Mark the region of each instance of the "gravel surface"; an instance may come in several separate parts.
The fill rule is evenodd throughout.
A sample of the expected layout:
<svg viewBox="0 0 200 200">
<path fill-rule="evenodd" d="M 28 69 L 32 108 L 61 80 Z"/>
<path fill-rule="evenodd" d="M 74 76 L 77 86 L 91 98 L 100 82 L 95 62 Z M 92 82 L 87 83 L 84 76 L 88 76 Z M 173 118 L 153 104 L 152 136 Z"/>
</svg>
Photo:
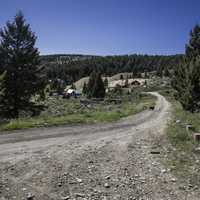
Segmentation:
<svg viewBox="0 0 200 200">
<path fill-rule="evenodd" d="M 0 200 L 12 200 L 10 199 L 25 200 L 82 200 L 119 200 L 121 199 L 128 200 L 199 200 L 199 189 L 191 190 L 187 189 L 184 182 L 179 180 L 171 174 L 170 170 L 161 164 L 166 155 L 166 149 L 163 144 L 164 132 L 167 123 L 170 118 L 170 105 L 165 98 L 157 93 L 151 93 L 158 98 L 156 108 L 152 111 L 146 111 L 119 121 L 115 123 L 106 124 L 66 126 L 60 127 L 38 129 L 1 133 L 0 138 Z"/>
</svg>

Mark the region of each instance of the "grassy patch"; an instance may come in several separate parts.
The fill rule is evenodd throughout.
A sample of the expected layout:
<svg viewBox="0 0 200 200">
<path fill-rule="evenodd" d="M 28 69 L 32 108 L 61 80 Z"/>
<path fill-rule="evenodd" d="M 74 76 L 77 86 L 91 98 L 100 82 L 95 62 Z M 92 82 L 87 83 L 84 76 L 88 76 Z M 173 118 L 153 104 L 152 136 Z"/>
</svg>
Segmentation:
<svg viewBox="0 0 200 200">
<path fill-rule="evenodd" d="M 173 91 L 165 91 L 160 92 L 165 95 L 172 104 L 173 108 L 173 119 L 169 125 L 168 124 L 167 133 L 168 139 L 170 143 L 169 149 L 166 162 L 167 166 L 172 169 L 172 172 L 179 177 L 186 179 L 193 185 L 200 185 L 200 170 L 199 166 L 200 162 L 200 154 L 195 151 L 195 150 L 200 144 L 196 143 L 192 138 L 192 131 L 188 132 L 186 129 L 186 124 L 191 124 L 194 128 L 195 131 L 200 132 L 200 113 L 191 113 L 187 111 L 183 110 L 182 106 L 173 97 Z"/>
<path fill-rule="evenodd" d="M 89 108 L 81 105 L 79 101 L 75 99 L 73 100 L 68 100 L 60 98 L 51 97 L 43 103 L 49 108 L 44 111 L 38 117 L 34 117 L 14 119 L 4 124 L 0 125 L 0 130 L 10 130 L 23 129 L 37 127 L 54 126 L 67 124 L 78 123 L 87 123 L 106 122 L 110 122 L 118 120 L 123 117 L 127 117 L 127 116 L 135 114 L 142 111 L 155 104 L 155 97 L 151 95 L 143 95 L 139 98 L 135 99 L 124 98 L 123 103 L 118 105 L 105 103 L 105 102 L 99 104 L 93 105 Z"/>
</svg>

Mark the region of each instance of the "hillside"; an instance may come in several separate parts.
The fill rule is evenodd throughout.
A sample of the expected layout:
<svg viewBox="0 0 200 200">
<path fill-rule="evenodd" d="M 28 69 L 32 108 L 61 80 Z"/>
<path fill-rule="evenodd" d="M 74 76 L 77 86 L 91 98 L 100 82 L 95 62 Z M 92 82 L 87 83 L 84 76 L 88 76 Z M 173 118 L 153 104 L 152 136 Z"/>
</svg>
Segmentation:
<svg viewBox="0 0 200 200">
<path fill-rule="evenodd" d="M 124 81 L 127 79 L 131 82 L 133 81 L 132 76 L 134 74 L 126 72 L 124 73 L 119 73 L 114 75 L 110 77 L 107 76 L 107 77 L 102 77 L 103 81 L 106 78 L 108 79 L 108 84 L 112 87 L 113 85 L 113 87 L 117 84 L 121 85 L 123 81 L 120 80 L 122 76 Z M 74 83 L 75 86 L 77 90 L 82 90 L 84 83 L 86 83 L 87 84 L 89 80 L 89 76 L 85 77 L 84 77 Z M 142 81 L 145 79 L 133 79 L 136 80 Z"/>
<path fill-rule="evenodd" d="M 139 55 L 135 54 L 131 55 L 111 56 L 103 56 L 81 55 L 68 55 L 62 54 L 64 55 L 53 55 L 41 56 L 41 63 L 45 66 L 48 79 L 61 79 L 67 82 L 67 84 L 71 84 L 81 79 L 81 78 L 89 76 L 93 71 L 100 71 L 103 76 L 112 76 L 116 74 L 123 73 L 132 73 L 136 75 L 146 72 L 156 71 L 157 75 L 161 76 L 165 75 L 169 76 L 171 71 L 176 67 L 183 57 L 183 55 L 162 56 L 154 55 Z M 116 77 L 117 79 L 120 77 Z"/>
<path fill-rule="evenodd" d="M 65 64 L 71 61 L 76 61 L 81 60 L 90 59 L 98 57 L 98 56 L 89 55 L 75 54 L 51 54 L 49 55 L 42 55 L 40 56 L 41 60 L 42 63 L 45 64 L 51 63 L 58 64 Z"/>
</svg>

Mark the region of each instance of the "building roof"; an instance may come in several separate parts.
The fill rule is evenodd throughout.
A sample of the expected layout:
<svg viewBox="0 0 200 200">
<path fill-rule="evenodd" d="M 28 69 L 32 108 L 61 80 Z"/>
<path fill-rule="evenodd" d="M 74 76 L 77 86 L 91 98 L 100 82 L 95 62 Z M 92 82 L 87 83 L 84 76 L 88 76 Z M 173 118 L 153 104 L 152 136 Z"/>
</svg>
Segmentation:
<svg viewBox="0 0 200 200">
<path fill-rule="evenodd" d="M 73 89 L 68 89 L 67 92 L 69 94 L 75 93 L 75 90 Z"/>
</svg>

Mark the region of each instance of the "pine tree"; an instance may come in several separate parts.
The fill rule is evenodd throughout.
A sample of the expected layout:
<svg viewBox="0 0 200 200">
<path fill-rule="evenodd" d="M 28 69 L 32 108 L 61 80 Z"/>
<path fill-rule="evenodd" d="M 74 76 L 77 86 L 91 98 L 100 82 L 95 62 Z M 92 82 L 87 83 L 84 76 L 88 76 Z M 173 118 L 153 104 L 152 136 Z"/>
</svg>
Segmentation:
<svg viewBox="0 0 200 200">
<path fill-rule="evenodd" d="M 101 74 L 99 73 L 93 72 L 90 76 L 87 89 L 88 90 L 87 94 L 88 98 L 104 98 L 105 96 L 105 89 L 103 81 L 101 77 Z"/>
<path fill-rule="evenodd" d="M 189 42 L 186 46 L 186 55 L 190 60 L 195 57 L 199 55 L 200 55 L 200 26 L 198 25 L 196 25 L 190 33 L 190 38 Z"/>
<path fill-rule="evenodd" d="M 93 88 L 95 84 L 96 76 L 96 72 L 92 72 L 90 75 L 89 80 L 87 87 L 87 96 L 88 98 L 92 98 L 93 96 Z"/>
<path fill-rule="evenodd" d="M 85 81 L 83 87 L 82 92 L 84 95 L 87 95 L 88 91 L 87 85 Z"/>
<path fill-rule="evenodd" d="M 182 105 L 184 109 L 188 110 L 192 112 L 199 111 L 200 109 L 200 58 L 194 58 L 192 61 L 184 60 L 184 62 L 178 66 L 174 73 L 174 75 L 175 75 L 173 80 L 172 85 L 176 90 L 177 92 L 176 96 Z"/>
<path fill-rule="evenodd" d="M 71 89 L 77 90 L 76 89 L 76 87 L 74 83 L 72 83 Z"/>
<path fill-rule="evenodd" d="M 6 72 L 2 73 L 4 74 L 0 74 L 0 98 L 2 99 L 4 97 L 5 93 L 5 82 Z"/>
<path fill-rule="evenodd" d="M 0 111 L 1 109 L 0 116 L 3 117 L 4 117 L 5 107 L 6 107 L 5 104 L 6 106 L 5 91 L 5 84 L 6 72 L 5 72 L 1 74 L 0 75 Z"/>
<path fill-rule="evenodd" d="M 104 80 L 104 87 L 107 88 L 108 86 L 108 81 L 107 76 Z"/>
<path fill-rule="evenodd" d="M 124 85 L 125 88 L 128 88 L 129 85 L 128 78 L 126 78 Z"/>
<path fill-rule="evenodd" d="M 170 73 L 168 69 L 166 68 L 165 67 L 163 74 L 165 77 L 170 77 Z"/>
<path fill-rule="evenodd" d="M 184 109 L 191 111 L 191 112 L 200 111 L 200 26 L 196 25 L 192 31 L 191 30 L 189 44 L 186 45 L 186 56 L 182 63 L 180 63 L 178 67 L 174 70 L 174 77 L 172 83 L 172 85 L 177 92 L 176 96 L 182 105 Z"/>
<path fill-rule="evenodd" d="M 101 77 L 101 75 L 102 74 L 98 73 L 97 72 L 95 82 L 92 92 L 92 97 L 97 98 L 104 98 L 105 96 L 105 89 L 103 81 Z"/>
<path fill-rule="evenodd" d="M 6 84 L 5 93 L 5 97 L 8 103 L 7 107 L 7 111 L 6 115 L 10 117 L 18 117 L 20 110 L 30 110 L 34 112 L 35 104 L 30 101 L 31 97 L 39 93 L 44 89 L 45 85 L 45 79 L 43 73 L 43 68 L 39 66 L 40 62 L 39 57 L 39 53 L 37 48 L 35 48 L 36 36 L 31 30 L 29 24 L 27 24 L 22 13 L 20 11 L 15 17 L 13 22 L 7 22 L 6 26 L 0 32 L 0 42 L 1 40 L 0 49 L 0 55 L 1 59 L 0 68 L 0 73 L 7 71 L 6 75 L 5 86 Z"/>
</svg>

